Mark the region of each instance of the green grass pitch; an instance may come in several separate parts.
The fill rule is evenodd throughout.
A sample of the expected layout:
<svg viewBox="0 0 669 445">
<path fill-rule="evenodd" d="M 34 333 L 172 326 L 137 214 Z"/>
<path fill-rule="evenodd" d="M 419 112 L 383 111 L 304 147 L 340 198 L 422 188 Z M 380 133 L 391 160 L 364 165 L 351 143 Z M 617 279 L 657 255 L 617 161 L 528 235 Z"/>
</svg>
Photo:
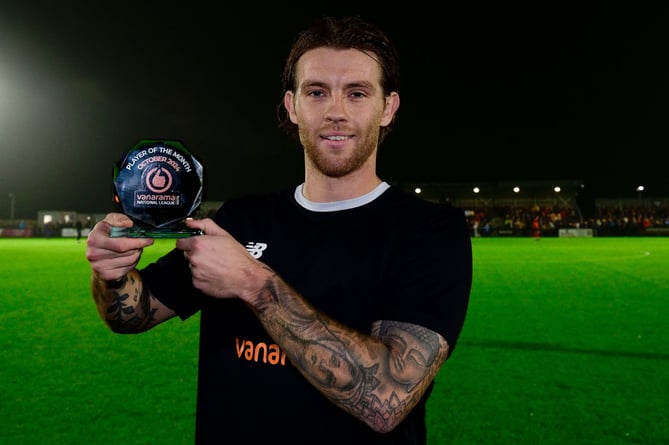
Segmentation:
<svg viewBox="0 0 669 445">
<path fill-rule="evenodd" d="M 669 444 L 669 238 L 546 238 L 536 241 L 531 238 L 474 238 L 474 279 L 470 307 L 459 344 L 437 378 L 428 413 L 429 445 L 454 444 Z M 90 270 L 84 256 L 85 243 L 69 239 L 0 239 L 0 444 L 92 445 L 97 444 L 150 445 L 192 444 L 194 426 L 198 317 L 182 322 L 174 320 L 142 335 L 113 335 L 99 319 L 89 291 Z M 143 264 L 157 257 L 172 247 L 174 240 L 160 240 L 144 252 Z"/>
</svg>

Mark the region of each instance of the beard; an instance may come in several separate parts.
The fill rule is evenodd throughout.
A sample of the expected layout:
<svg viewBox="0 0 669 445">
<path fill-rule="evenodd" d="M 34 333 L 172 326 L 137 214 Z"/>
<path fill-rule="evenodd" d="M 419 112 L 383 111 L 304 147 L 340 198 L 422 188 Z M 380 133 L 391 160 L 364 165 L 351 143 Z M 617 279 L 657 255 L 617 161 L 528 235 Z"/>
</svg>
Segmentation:
<svg viewBox="0 0 669 445">
<path fill-rule="evenodd" d="M 300 128 L 299 135 L 307 158 L 323 175 L 334 178 L 341 178 L 359 169 L 370 157 L 374 152 L 378 144 L 379 136 L 379 127 L 374 127 L 366 133 L 365 138 L 359 141 L 354 151 L 348 156 L 340 156 L 332 155 L 318 150 L 317 143 L 310 139 L 308 133 Z"/>
</svg>

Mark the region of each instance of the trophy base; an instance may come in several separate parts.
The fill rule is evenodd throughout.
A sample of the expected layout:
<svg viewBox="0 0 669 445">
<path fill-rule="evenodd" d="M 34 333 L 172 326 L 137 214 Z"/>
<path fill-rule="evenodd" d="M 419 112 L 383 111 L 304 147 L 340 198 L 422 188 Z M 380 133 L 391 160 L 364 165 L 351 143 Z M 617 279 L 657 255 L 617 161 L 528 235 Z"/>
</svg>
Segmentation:
<svg viewBox="0 0 669 445">
<path fill-rule="evenodd" d="M 112 227 L 110 231 L 109 236 L 113 238 L 119 237 L 140 238 L 184 238 L 204 234 L 200 229 L 196 229 L 184 227 L 149 228 L 145 227 L 134 226 L 129 228 L 116 227 Z"/>
</svg>

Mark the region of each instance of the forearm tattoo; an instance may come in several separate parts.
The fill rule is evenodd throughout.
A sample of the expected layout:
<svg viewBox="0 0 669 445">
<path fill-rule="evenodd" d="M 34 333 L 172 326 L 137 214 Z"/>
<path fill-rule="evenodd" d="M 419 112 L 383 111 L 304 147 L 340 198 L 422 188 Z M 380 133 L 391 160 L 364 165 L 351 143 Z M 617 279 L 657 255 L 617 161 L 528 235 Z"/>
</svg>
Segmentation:
<svg viewBox="0 0 669 445">
<path fill-rule="evenodd" d="M 436 374 L 448 351 L 448 345 L 437 333 L 423 327 L 407 323 L 388 321 L 375 323 L 369 336 L 346 327 L 317 311 L 284 282 L 275 276 L 267 284 L 260 303 L 255 307 L 259 319 L 298 369 L 317 389 L 342 408 L 364 421 L 378 431 L 389 431 L 400 422 L 418 402 Z"/>
<path fill-rule="evenodd" d="M 116 288 L 109 289 L 99 282 L 94 290 L 94 295 L 101 315 L 112 331 L 119 333 L 135 333 L 147 330 L 154 322 L 155 309 L 151 310 L 150 294 L 132 274 L 128 274 L 124 283 Z"/>
</svg>

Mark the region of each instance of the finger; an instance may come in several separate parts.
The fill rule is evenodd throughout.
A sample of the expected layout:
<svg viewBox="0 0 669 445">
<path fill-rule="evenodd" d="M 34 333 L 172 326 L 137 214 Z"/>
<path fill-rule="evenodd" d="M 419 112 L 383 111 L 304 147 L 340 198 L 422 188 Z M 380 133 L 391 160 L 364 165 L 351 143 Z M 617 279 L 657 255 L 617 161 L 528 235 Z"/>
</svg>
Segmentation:
<svg viewBox="0 0 669 445">
<path fill-rule="evenodd" d="M 123 227 L 130 227 L 133 225 L 133 221 L 126 215 L 122 213 L 110 213 L 103 219 L 112 226 Z"/>
<path fill-rule="evenodd" d="M 110 225 L 105 221 L 101 221 L 89 235 L 87 239 L 87 255 L 90 260 L 95 260 L 105 256 L 126 256 L 131 255 L 138 251 L 140 254 L 143 248 L 154 244 L 154 240 L 150 238 L 142 238 L 110 237 L 109 233 Z"/>
<path fill-rule="evenodd" d="M 200 229 L 204 234 L 209 235 L 222 235 L 228 233 L 219 226 L 210 218 L 206 218 L 202 219 L 187 219 L 186 223 L 189 227 L 194 228 Z"/>
</svg>

